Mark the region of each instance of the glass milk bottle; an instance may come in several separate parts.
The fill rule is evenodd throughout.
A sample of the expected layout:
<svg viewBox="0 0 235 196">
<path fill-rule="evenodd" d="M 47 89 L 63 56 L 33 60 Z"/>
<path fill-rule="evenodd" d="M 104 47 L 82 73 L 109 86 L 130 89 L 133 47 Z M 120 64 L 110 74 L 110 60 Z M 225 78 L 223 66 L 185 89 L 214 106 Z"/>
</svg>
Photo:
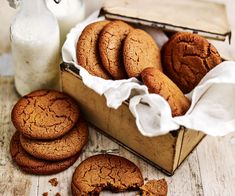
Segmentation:
<svg viewBox="0 0 235 196">
<path fill-rule="evenodd" d="M 84 0 L 55 0 L 59 2 L 60 3 L 56 4 L 50 0 L 45 0 L 47 1 L 47 5 L 48 7 L 56 17 L 58 21 L 60 28 L 60 38 L 61 44 L 62 46 L 64 42 L 67 34 L 70 30 L 72 28 L 77 24 L 82 21 L 85 17 L 85 5 L 83 1 Z"/>
<path fill-rule="evenodd" d="M 12 53 L 15 70 L 15 85 L 16 89 L 20 95 L 24 95 L 34 90 L 43 89 L 57 89 L 59 85 L 59 71 L 60 49 L 60 40 L 59 27 L 56 19 L 46 6 L 46 0 L 22 0 L 19 11 L 16 16 L 11 26 L 11 41 Z"/>
</svg>

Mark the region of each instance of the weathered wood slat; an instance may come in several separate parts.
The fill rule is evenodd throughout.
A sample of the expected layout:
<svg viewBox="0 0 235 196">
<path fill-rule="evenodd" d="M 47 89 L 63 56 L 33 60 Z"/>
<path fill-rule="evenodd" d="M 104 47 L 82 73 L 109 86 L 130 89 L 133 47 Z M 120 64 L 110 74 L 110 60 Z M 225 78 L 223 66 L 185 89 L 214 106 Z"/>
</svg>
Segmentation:
<svg viewBox="0 0 235 196">
<path fill-rule="evenodd" d="M 9 151 L 9 143 L 12 136 L 15 131 L 16 131 L 11 122 L 10 116 L 13 105 L 19 98 L 15 91 L 12 77 L 0 77 L 0 196 L 10 196 L 37 195 L 38 178 L 37 176 L 27 175 L 19 170 L 17 166 L 12 162 L 11 157 Z"/>
<path fill-rule="evenodd" d="M 203 186 L 203 190 L 205 195 L 222 196 L 220 195 L 226 196 L 230 196 L 235 195 L 235 143 L 234 141 L 235 137 L 235 133 L 230 134 L 224 137 L 208 137 L 198 146 L 197 151 L 199 161 L 199 165 L 201 172 L 201 178 Z"/>
</svg>

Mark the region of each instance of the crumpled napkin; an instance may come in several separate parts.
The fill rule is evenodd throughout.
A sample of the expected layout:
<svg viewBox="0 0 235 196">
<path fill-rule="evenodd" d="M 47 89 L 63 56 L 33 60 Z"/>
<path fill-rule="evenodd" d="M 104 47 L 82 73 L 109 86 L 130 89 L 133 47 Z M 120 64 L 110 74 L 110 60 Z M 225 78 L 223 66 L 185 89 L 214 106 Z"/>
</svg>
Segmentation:
<svg viewBox="0 0 235 196">
<path fill-rule="evenodd" d="M 116 109 L 125 101 L 129 99 L 129 108 L 136 119 L 136 124 L 140 132 L 145 136 L 156 136 L 165 134 L 182 126 L 192 129 L 199 130 L 209 135 L 216 136 L 223 136 L 235 130 L 235 62 L 230 61 L 224 62 L 217 66 L 209 72 L 192 92 L 186 95 L 192 102 L 191 106 L 187 113 L 184 116 L 172 117 L 169 105 L 162 97 L 156 94 L 149 94 L 146 86 L 136 79 L 132 78 L 124 80 L 106 80 L 89 74 L 85 69 L 78 65 L 76 57 L 76 47 L 77 41 L 83 29 L 89 24 L 96 21 L 104 20 L 104 17 L 98 17 L 99 12 L 95 11 L 88 19 L 74 27 L 67 36 L 66 41 L 62 49 L 62 53 L 63 61 L 65 62 L 74 64 L 80 71 L 80 75 L 85 85 L 101 95 L 105 96 L 107 102 L 107 106 Z M 146 30 L 152 35 L 160 47 L 167 41 L 167 38 L 163 32 L 148 28 Z"/>
<path fill-rule="evenodd" d="M 130 110 L 135 117 L 137 126 L 141 133 L 146 136 L 155 136 L 167 133 L 171 130 L 177 130 L 181 125 L 190 129 L 199 130 L 209 135 L 216 136 L 223 136 L 231 132 L 235 131 L 235 62 L 231 61 L 225 61 L 218 65 L 207 74 L 201 81 L 193 91 L 186 95 L 191 101 L 191 106 L 185 115 L 172 118 L 171 111 L 168 103 L 160 96 L 156 94 L 146 94 L 133 97 L 130 101 L 129 106 Z"/>
</svg>

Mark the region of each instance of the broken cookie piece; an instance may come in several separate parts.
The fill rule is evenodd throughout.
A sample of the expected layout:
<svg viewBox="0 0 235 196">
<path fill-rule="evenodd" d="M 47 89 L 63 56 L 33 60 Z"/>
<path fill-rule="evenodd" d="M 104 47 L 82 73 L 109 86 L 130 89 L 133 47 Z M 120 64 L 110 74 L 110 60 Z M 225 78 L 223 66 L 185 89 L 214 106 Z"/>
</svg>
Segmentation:
<svg viewBox="0 0 235 196">
<path fill-rule="evenodd" d="M 98 195 L 103 190 L 110 190 L 116 192 L 120 192 L 128 190 L 138 190 L 143 184 L 143 178 L 141 173 L 139 169 L 135 164 L 128 160 L 122 157 L 113 155 L 105 154 L 100 154 L 88 158 L 81 163 L 76 169 L 73 175 L 71 189 L 72 187 L 72 192 L 73 196 Z"/>
<path fill-rule="evenodd" d="M 161 179 L 159 180 L 152 180 L 148 181 L 145 185 L 141 186 L 140 188 L 142 192 L 142 196 L 167 196 L 167 194 L 168 188 L 167 183 L 165 179 Z"/>
</svg>

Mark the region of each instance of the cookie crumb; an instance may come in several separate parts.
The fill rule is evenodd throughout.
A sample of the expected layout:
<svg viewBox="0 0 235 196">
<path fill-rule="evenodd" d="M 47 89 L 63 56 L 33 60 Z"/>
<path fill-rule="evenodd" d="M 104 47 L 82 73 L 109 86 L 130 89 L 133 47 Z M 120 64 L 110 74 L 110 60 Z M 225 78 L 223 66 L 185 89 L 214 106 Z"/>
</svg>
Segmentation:
<svg viewBox="0 0 235 196">
<path fill-rule="evenodd" d="M 147 176 L 145 179 L 144 177 L 144 181 L 148 181 L 148 180 Z"/>
<path fill-rule="evenodd" d="M 55 195 L 56 196 L 61 196 L 61 194 L 57 192 Z"/>
<path fill-rule="evenodd" d="M 48 181 L 51 185 L 56 187 L 58 184 L 57 178 L 53 178 Z"/>
<path fill-rule="evenodd" d="M 48 192 L 45 192 L 41 195 L 44 196 L 48 196 Z"/>
<path fill-rule="evenodd" d="M 167 183 L 165 179 L 161 179 L 159 180 L 153 179 L 155 180 L 150 180 L 144 185 L 140 187 L 140 189 L 142 192 L 142 196 L 167 196 L 168 188 L 168 187 Z"/>
</svg>

